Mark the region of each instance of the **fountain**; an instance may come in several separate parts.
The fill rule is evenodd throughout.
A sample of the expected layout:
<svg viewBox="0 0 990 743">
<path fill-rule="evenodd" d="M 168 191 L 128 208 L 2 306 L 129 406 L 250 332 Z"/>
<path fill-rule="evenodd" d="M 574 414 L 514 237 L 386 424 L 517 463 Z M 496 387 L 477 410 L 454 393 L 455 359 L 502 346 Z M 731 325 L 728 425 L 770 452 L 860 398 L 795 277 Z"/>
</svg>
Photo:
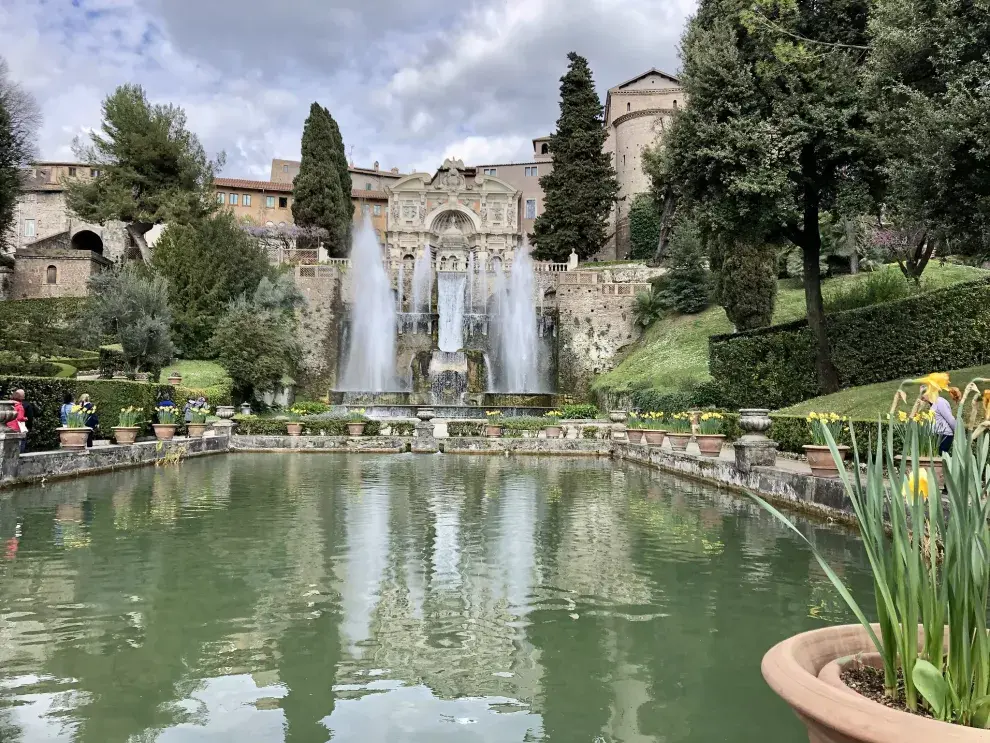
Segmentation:
<svg viewBox="0 0 990 743">
<path fill-rule="evenodd" d="M 432 255 L 430 249 L 427 245 L 416 259 L 414 265 L 412 285 L 412 305 L 409 310 L 413 313 L 430 313 L 431 309 L 432 277 Z"/>
<path fill-rule="evenodd" d="M 339 389 L 351 391 L 383 392 L 394 388 L 396 384 L 396 307 L 390 280 L 383 264 L 381 248 L 369 217 L 365 218 L 353 237 L 351 256 L 352 297 L 348 343 L 343 372 Z"/>
<path fill-rule="evenodd" d="M 534 296 L 535 292 L 535 278 L 528 246 L 524 244 L 516 253 L 508 280 L 499 265 L 496 269 L 496 286 L 498 345 L 497 349 L 501 374 L 498 378 L 498 391 L 510 393 L 536 393 L 545 391 L 545 386 L 540 379 L 537 354 L 539 345 L 537 315 Z"/>
</svg>

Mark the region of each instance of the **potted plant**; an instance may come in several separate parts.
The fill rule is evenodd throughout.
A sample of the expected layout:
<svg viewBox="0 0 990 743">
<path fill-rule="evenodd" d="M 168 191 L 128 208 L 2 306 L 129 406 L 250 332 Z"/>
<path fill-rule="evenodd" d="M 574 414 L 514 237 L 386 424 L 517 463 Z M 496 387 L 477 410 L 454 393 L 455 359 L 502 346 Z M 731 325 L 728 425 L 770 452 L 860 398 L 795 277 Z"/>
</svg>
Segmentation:
<svg viewBox="0 0 990 743">
<path fill-rule="evenodd" d="M 365 415 L 365 409 L 352 410 L 347 414 L 346 421 L 347 430 L 350 436 L 363 436 L 368 419 Z"/>
<path fill-rule="evenodd" d="M 486 423 L 485 432 L 488 437 L 498 438 L 502 436 L 502 412 L 497 410 L 486 411 Z"/>
<path fill-rule="evenodd" d="M 121 409 L 118 422 L 118 426 L 112 428 L 116 442 L 120 445 L 133 445 L 141 429 L 140 427 L 143 417 L 143 408 L 137 408 L 131 406 Z"/>
<path fill-rule="evenodd" d="M 183 378 L 180 372 L 176 370 L 171 370 L 167 378 L 167 382 L 169 385 L 176 386 L 181 385 Z"/>
<path fill-rule="evenodd" d="M 725 436 L 721 433 L 723 429 L 724 415 L 718 412 L 705 412 L 700 415 L 698 423 L 698 432 L 695 437 L 701 456 L 716 457 L 720 456 Z"/>
<path fill-rule="evenodd" d="M 644 430 L 644 435 L 648 445 L 654 445 L 658 446 L 662 445 L 666 432 L 665 414 L 661 411 L 654 411 L 643 414 L 641 421 L 641 425 Z"/>
<path fill-rule="evenodd" d="M 872 625 L 848 589 L 812 543 L 778 511 L 754 494 L 750 496 L 804 540 L 843 600 L 859 621 L 859 625 L 831 627 L 791 637 L 769 651 L 763 661 L 763 675 L 771 687 L 797 711 L 813 742 L 888 743 L 915 741 L 986 742 L 990 723 L 990 642 L 987 625 L 987 600 L 990 581 L 988 501 L 990 442 L 981 432 L 990 426 L 990 415 L 970 432 L 961 420 L 967 396 L 979 390 L 971 382 L 961 400 L 951 455 L 944 460 L 946 493 L 941 498 L 932 468 L 921 467 L 918 428 L 907 427 L 902 450 L 896 440 L 894 425 L 877 426 L 877 436 L 862 462 L 854 431 L 850 432 L 855 466 L 847 471 L 830 428 L 824 428 L 824 437 L 835 462 L 843 488 L 852 505 L 872 573 L 878 623 Z M 876 685 L 875 700 L 860 693 L 864 681 Z M 896 464 L 899 449 L 905 458 Z M 851 677 L 861 681 L 853 689 Z"/>
<path fill-rule="evenodd" d="M 152 425 L 157 439 L 160 441 L 169 441 L 173 439 L 180 419 L 180 412 L 178 408 L 174 406 L 160 406 L 156 408 L 157 418 L 158 422 Z"/>
<path fill-rule="evenodd" d="M 812 412 L 806 418 L 813 443 L 803 446 L 808 463 L 814 476 L 832 478 L 838 476 L 838 468 L 827 441 L 836 441 L 843 429 L 847 426 L 848 418 L 834 413 L 822 413 Z M 842 445 L 837 445 L 836 449 L 843 461 L 849 453 L 849 447 Z"/>
<path fill-rule="evenodd" d="M 190 409 L 191 419 L 187 426 L 187 434 L 189 438 L 202 438 L 206 429 L 208 428 L 207 419 L 211 411 L 207 405 L 195 406 Z"/>
<path fill-rule="evenodd" d="M 670 442 L 671 446 L 674 451 L 685 451 L 692 437 L 692 423 L 691 414 L 686 412 L 680 412 L 672 415 L 668 422 L 667 438 Z"/>
<path fill-rule="evenodd" d="M 935 424 L 935 413 L 931 410 L 924 410 L 916 412 L 908 413 L 903 411 L 887 416 L 898 435 L 897 437 L 902 443 L 902 454 L 896 457 L 895 461 L 899 463 L 903 457 L 908 457 L 908 466 L 910 472 L 910 453 L 904 449 L 903 444 L 911 438 L 908 434 L 908 429 L 913 428 L 917 433 L 918 451 L 920 466 L 925 469 L 930 468 L 934 471 L 940 487 L 944 484 L 943 463 L 939 452 L 945 437 L 936 431 Z"/>
<path fill-rule="evenodd" d="M 95 414 L 95 405 L 86 408 L 81 405 L 73 405 L 66 417 L 66 425 L 57 429 L 59 434 L 60 448 L 72 451 L 84 451 L 87 447 L 88 440 L 93 428 L 85 425 L 90 415 Z"/>
<path fill-rule="evenodd" d="M 293 407 L 290 410 L 290 418 L 287 420 L 286 425 L 287 432 L 289 436 L 297 437 L 302 434 L 303 424 L 300 418 L 307 410 L 303 408 Z"/>
<path fill-rule="evenodd" d="M 626 432 L 629 442 L 638 444 L 642 443 L 645 435 L 645 427 L 639 413 L 631 410 L 628 414 L 628 423 Z"/>
<path fill-rule="evenodd" d="M 544 426 L 544 431 L 546 438 L 560 438 L 562 430 L 559 424 L 562 413 L 558 410 L 551 410 L 544 413 L 544 417 L 548 424 Z"/>
</svg>

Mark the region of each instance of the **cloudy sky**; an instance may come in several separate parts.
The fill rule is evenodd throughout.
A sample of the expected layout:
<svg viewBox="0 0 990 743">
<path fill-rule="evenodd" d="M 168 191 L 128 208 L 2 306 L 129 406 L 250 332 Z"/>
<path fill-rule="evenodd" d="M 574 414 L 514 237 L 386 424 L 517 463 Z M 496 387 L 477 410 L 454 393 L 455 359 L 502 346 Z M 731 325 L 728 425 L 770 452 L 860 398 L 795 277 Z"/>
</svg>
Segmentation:
<svg viewBox="0 0 990 743">
<path fill-rule="evenodd" d="M 471 165 L 528 158 L 532 138 L 551 132 L 557 115 L 559 78 L 565 70 L 568 50 L 588 57 L 603 101 L 606 89 L 651 67 L 677 73 L 677 41 L 696 0 L 0 0 L 0 53 L 6 57 L 13 77 L 35 94 L 45 115 L 38 148 L 45 159 L 69 159 L 73 137 L 99 125 L 101 99 L 119 83 L 139 82 L 153 101 L 180 104 L 209 152 L 226 151 L 225 177 L 267 178 L 272 157 L 297 158 L 303 121 L 313 99 L 327 106 L 338 121 L 354 163 L 367 166 L 377 159 L 383 168 L 433 170 L 447 156 L 459 156 Z"/>
</svg>

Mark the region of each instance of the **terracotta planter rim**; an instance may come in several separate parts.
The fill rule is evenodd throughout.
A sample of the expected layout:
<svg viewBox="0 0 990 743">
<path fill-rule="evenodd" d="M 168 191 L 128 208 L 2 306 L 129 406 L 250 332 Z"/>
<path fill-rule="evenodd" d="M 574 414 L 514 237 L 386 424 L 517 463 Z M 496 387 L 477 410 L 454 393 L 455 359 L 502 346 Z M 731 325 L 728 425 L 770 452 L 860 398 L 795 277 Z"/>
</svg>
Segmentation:
<svg viewBox="0 0 990 743">
<path fill-rule="evenodd" d="M 830 451 L 830 447 L 826 445 L 823 446 L 819 445 L 807 444 L 809 445 L 802 445 L 803 449 Z M 846 445 L 840 445 L 836 444 L 836 449 L 840 451 L 847 451 L 851 448 Z"/>
<path fill-rule="evenodd" d="M 819 678 L 818 674 L 832 661 L 863 653 L 875 653 L 875 648 L 864 628 L 858 624 L 828 627 L 792 636 L 770 649 L 763 658 L 761 669 L 766 682 L 806 723 L 861 743 L 972 743 L 987 742 L 987 731 L 939 721 L 890 708 L 873 701 L 844 685 L 837 687 Z M 874 624 L 874 631 L 879 635 L 879 626 Z"/>
</svg>

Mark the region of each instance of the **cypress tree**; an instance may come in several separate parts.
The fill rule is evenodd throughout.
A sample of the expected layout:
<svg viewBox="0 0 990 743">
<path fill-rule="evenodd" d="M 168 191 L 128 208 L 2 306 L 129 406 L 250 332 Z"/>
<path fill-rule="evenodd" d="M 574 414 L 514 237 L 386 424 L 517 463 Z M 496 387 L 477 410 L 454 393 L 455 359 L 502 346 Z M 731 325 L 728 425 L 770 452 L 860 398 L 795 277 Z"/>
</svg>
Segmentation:
<svg viewBox="0 0 990 743">
<path fill-rule="evenodd" d="M 544 212 L 537 217 L 530 239 L 535 246 L 534 256 L 540 259 L 565 262 L 573 250 L 583 260 L 598 252 L 607 239 L 607 221 L 618 192 L 616 175 L 609 156 L 603 150 L 606 134 L 603 124 L 603 109 L 595 89 L 591 72 L 586 59 L 571 51 L 568 57 L 570 64 L 568 70 L 561 80 L 561 100 L 556 132 L 551 135 L 549 146 L 553 159 L 553 170 L 541 178 L 540 184 L 544 191 Z"/>
<path fill-rule="evenodd" d="M 343 197 L 341 203 L 341 214 L 344 245 L 349 246 L 354 207 L 351 199 L 352 185 L 344 143 L 339 127 L 328 110 L 324 108 L 324 114 L 327 116 L 334 140 L 333 157 L 341 187 Z"/>
<path fill-rule="evenodd" d="M 0 255 L 13 247 L 12 237 L 15 218 L 15 208 L 20 189 L 19 164 L 16 159 L 14 147 L 14 137 L 11 117 L 2 99 L 0 99 Z"/>
<path fill-rule="evenodd" d="M 294 180 L 292 214 L 297 226 L 324 229 L 328 234 L 326 246 L 332 256 L 344 256 L 347 251 L 347 232 L 350 220 L 345 218 L 345 196 L 340 177 L 340 168 L 336 155 L 339 132 L 335 135 L 336 126 L 327 110 L 314 101 L 304 127 L 301 144 L 302 155 L 299 173 Z M 350 205 L 349 179 L 346 203 Z"/>
</svg>

